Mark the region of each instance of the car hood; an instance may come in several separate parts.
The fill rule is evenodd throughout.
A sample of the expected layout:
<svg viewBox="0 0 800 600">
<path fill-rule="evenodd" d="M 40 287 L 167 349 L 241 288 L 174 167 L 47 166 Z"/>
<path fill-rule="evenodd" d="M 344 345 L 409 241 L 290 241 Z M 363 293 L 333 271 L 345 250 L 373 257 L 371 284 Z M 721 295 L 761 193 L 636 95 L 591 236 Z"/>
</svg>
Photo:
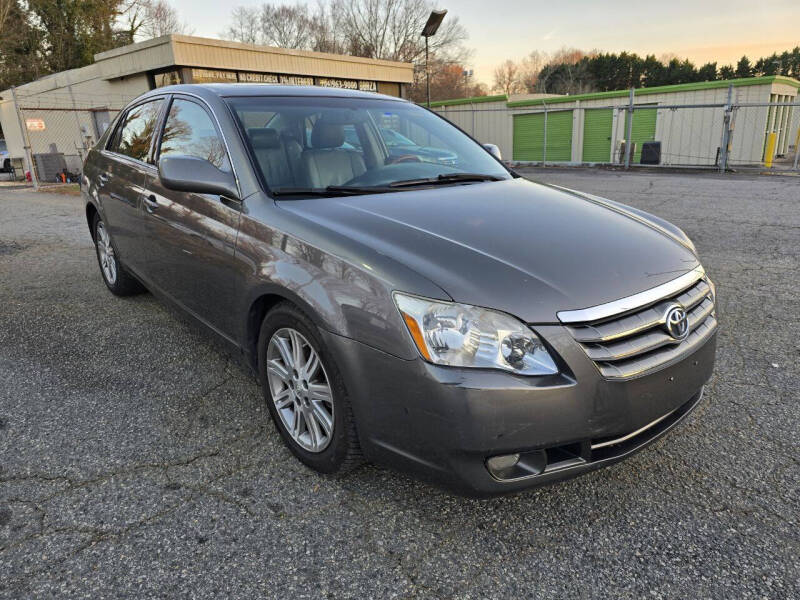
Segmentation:
<svg viewBox="0 0 800 600">
<path fill-rule="evenodd" d="M 502 310 L 529 322 L 548 323 L 557 322 L 556 312 L 590 307 L 641 292 L 673 279 L 699 265 L 694 253 L 663 228 L 612 204 L 520 179 L 450 186 L 394 193 L 279 202 L 280 206 L 371 248 L 379 254 L 405 265 L 438 285 L 455 301 Z"/>
</svg>

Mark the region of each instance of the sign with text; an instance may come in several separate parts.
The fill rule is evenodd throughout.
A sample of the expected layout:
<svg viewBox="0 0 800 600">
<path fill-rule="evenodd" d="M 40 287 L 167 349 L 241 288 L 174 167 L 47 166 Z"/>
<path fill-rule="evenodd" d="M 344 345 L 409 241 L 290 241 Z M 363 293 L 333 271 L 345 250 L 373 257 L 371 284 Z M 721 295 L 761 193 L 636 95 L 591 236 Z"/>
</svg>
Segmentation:
<svg viewBox="0 0 800 600">
<path fill-rule="evenodd" d="M 377 82 L 360 80 L 345 79 L 330 77 L 317 77 L 298 75 L 268 73 L 248 71 L 231 71 L 210 69 L 194 68 L 190 70 L 193 83 L 204 83 L 221 82 L 232 83 L 236 82 L 247 83 L 263 83 L 272 84 L 316 86 L 377 92 Z M 156 81 L 157 87 L 160 83 L 157 75 Z"/>
<path fill-rule="evenodd" d="M 281 75 L 280 80 L 282 84 L 291 85 L 314 85 L 314 81 L 313 77 L 301 76 Z"/>
<path fill-rule="evenodd" d="M 225 83 L 229 82 L 233 83 L 237 82 L 237 76 L 236 72 L 219 70 L 203 69 L 192 69 L 191 73 L 193 83 L 208 83 L 221 82 Z"/>
<path fill-rule="evenodd" d="M 279 77 L 274 74 L 251 72 L 239 72 L 239 82 L 256 83 L 270 83 L 275 84 L 279 83 Z"/>
<path fill-rule="evenodd" d="M 43 131 L 46 129 L 44 120 L 39 118 L 30 118 L 26 120 L 26 127 L 28 131 Z"/>
<path fill-rule="evenodd" d="M 317 78 L 317 85 L 323 87 L 328 87 L 342 89 L 349 89 L 358 90 L 358 82 L 355 80 L 351 80 L 328 78 Z"/>
</svg>

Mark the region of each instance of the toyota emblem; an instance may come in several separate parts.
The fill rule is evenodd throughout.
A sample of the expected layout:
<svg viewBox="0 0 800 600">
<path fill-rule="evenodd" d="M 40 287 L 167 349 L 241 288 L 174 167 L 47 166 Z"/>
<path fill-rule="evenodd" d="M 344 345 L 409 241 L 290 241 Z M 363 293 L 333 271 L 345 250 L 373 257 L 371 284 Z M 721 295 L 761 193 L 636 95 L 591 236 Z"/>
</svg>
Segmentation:
<svg viewBox="0 0 800 600">
<path fill-rule="evenodd" d="M 665 329 L 670 336 L 676 340 L 681 341 L 685 339 L 689 333 L 689 328 L 687 316 L 685 309 L 679 305 L 673 305 L 667 309 L 665 317 Z"/>
</svg>

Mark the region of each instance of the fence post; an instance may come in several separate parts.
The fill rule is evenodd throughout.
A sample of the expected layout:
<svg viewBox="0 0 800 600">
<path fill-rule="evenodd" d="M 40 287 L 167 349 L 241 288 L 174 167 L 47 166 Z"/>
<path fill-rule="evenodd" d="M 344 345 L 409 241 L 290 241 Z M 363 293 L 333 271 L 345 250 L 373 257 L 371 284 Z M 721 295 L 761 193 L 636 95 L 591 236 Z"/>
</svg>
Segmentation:
<svg viewBox="0 0 800 600">
<path fill-rule="evenodd" d="M 80 119 L 77 106 L 71 83 L 67 87 L 70 97 L 77 128 L 78 139 L 80 140 L 80 151 L 79 156 L 82 166 L 86 150 L 85 138 L 81 126 Z M 76 148 L 77 150 L 77 143 Z"/>
<path fill-rule="evenodd" d="M 625 153 L 624 169 L 629 169 L 631 158 L 631 142 L 634 107 L 634 101 L 635 87 L 630 87 L 629 103 L 627 111 L 628 117 L 628 123 L 626 129 Z"/>
<path fill-rule="evenodd" d="M 719 168 L 719 172 L 724 174 L 727 170 L 728 156 L 730 140 L 730 129 L 732 110 L 733 85 L 729 85 L 727 100 L 726 104 L 724 108 L 723 127 Z"/>
<path fill-rule="evenodd" d="M 475 104 L 471 104 L 472 120 L 472 128 L 471 133 L 472 137 L 476 138 L 476 106 Z"/>
<path fill-rule="evenodd" d="M 800 161 L 800 128 L 799 126 L 795 141 L 795 156 L 793 168 L 794 170 L 798 170 L 798 165 Z"/>
<path fill-rule="evenodd" d="M 20 128 L 20 132 L 24 147 L 25 155 L 25 161 L 27 164 L 28 171 L 31 175 L 31 180 L 35 191 L 38 191 L 39 185 L 37 174 L 36 174 L 32 158 L 31 149 L 31 145 L 26 125 L 23 118 L 20 106 L 19 106 L 15 90 L 15 87 L 12 86 L 11 91 L 12 99 L 18 118 Z"/>
<path fill-rule="evenodd" d="M 547 126 L 548 114 L 546 102 L 543 99 L 544 113 L 543 138 L 543 154 L 542 167 L 546 166 L 547 140 Z"/>
</svg>

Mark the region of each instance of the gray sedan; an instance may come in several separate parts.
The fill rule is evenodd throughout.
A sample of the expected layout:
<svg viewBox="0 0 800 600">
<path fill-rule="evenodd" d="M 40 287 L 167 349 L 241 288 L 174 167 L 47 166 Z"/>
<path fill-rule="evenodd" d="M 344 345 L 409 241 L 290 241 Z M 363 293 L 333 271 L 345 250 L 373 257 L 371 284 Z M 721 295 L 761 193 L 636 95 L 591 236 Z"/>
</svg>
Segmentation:
<svg viewBox="0 0 800 600">
<path fill-rule="evenodd" d="M 126 295 L 149 290 L 200 322 L 258 374 L 272 418 L 288 447 L 305 465 L 324 473 L 344 472 L 367 460 L 393 465 L 469 495 L 503 494 L 579 474 L 622 459 L 666 433 L 695 408 L 714 366 L 716 338 L 715 289 L 684 232 L 653 215 L 598 197 L 525 181 L 503 165 L 495 147 L 484 147 L 434 113 L 397 98 L 352 91 L 257 85 L 183 85 L 152 90 L 125 108 L 86 159 L 81 187 L 103 279 L 112 294 Z M 454 159 L 443 163 L 408 154 L 399 161 L 385 143 L 387 128 L 420 147 L 441 149 Z M 357 136 L 359 144 L 347 143 L 344 132 Z"/>
</svg>

